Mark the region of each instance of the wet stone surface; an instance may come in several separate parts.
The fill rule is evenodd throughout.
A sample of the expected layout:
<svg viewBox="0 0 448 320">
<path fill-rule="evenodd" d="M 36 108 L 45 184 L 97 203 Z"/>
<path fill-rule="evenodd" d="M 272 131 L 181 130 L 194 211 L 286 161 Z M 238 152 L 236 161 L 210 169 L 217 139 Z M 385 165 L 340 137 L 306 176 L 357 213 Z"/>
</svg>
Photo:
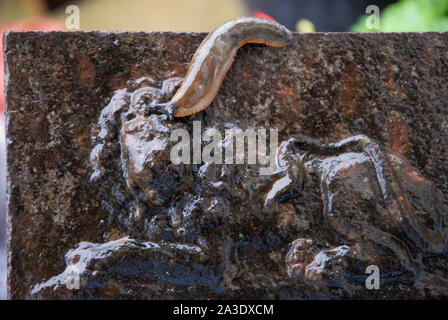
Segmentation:
<svg viewBox="0 0 448 320">
<path fill-rule="evenodd" d="M 181 80 L 196 49 L 205 34 L 179 33 L 15 32 L 6 35 L 5 57 L 7 66 L 7 137 L 9 241 L 9 297 L 23 299 L 78 298 L 172 299 L 241 298 L 281 299 L 310 298 L 439 298 L 448 296 L 448 258 L 446 253 L 448 202 L 448 33 L 401 34 L 297 34 L 293 45 L 282 49 L 249 44 L 240 50 L 213 104 L 203 112 L 171 122 L 165 115 L 148 113 L 149 104 L 168 101 Z M 260 164 L 172 164 L 169 151 L 178 141 L 169 140 L 174 128 L 193 132 L 193 121 L 201 121 L 202 133 L 212 128 L 224 133 L 225 129 L 278 128 L 277 158 L 274 175 L 259 175 Z M 379 290 L 366 290 L 367 266 L 379 266 L 381 283 Z M 222 145 L 230 143 L 223 136 Z"/>
</svg>

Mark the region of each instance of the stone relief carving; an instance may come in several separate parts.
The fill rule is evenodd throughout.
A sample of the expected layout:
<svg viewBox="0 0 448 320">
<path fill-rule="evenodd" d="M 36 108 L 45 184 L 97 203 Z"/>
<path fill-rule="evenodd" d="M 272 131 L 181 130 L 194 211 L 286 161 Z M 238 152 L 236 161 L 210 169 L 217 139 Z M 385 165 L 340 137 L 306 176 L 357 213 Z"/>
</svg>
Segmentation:
<svg viewBox="0 0 448 320">
<path fill-rule="evenodd" d="M 92 178 L 94 185 L 105 190 L 103 205 L 109 212 L 111 219 L 119 220 L 125 231 L 115 240 L 101 244 L 83 242 L 66 254 L 67 269 L 60 274 L 34 287 L 32 295 L 44 295 L 46 290 L 67 290 L 64 286 L 74 265 L 81 276 L 81 285 L 106 287 L 109 280 L 100 276 L 113 274 L 100 261 L 118 255 L 134 259 L 134 252 L 152 251 L 164 258 L 152 270 L 156 273 L 164 269 L 160 266 L 169 261 L 182 265 L 186 260 L 193 261 L 193 270 L 203 264 L 217 267 L 201 274 L 193 272 L 192 278 L 182 283 L 165 279 L 168 291 L 171 284 L 187 287 L 198 285 L 210 288 L 218 296 L 224 292 L 240 290 L 239 281 L 246 281 L 254 289 L 304 284 L 319 294 L 331 296 L 331 288 L 342 288 L 348 297 L 364 287 L 366 265 L 376 264 L 382 269 L 382 284 L 402 282 L 410 285 L 423 294 L 427 290 L 430 295 L 446 295 L 448 282 L 437 270 L 425 268 L 424 259 L 439 255 L 445 251 L 447 242 L 447 209 L 437 188 L 406 160 L 407 127 L 405 119 L 398 113 L 390 113 L 388 133 L 390 141 L 389 146 L 383 147 L 365 135 L 354 135 L 340 141 L 328 143 L 310 137 L 297 135 L 286 137 L 278 146 L 277 171 L 273 176 L 260 176 L 254 165 L 219 165 L 203 163 L 199 165 L 173 164 L 170 160 L 170 133 L 177 128 L 189 128 L 188 120 L 170 120 L 167 115 L 150 112 L 147 106 L 169 100 L 183 79 L 167 79 L 159 89 L 150 78 L 142 78 L 117 91 L 98 119 L 99 133 L 95 138 L 96 144 L 91 152 Z M 250 237 L 253 230 L 255 239 L 260 232 L 269 232 L 282 250 L 271 252 L 270 257 L 278 269 L 277 273 L 256 272 L 256 266 L 264 262 L 255 259 L 251 261 L 250 249 L 242 260 L 238 247 Z M 257 230 L 261 218 L 274 222 L 269 230 Z M 322 206 L 318 208 L 307 207 L 306 201 L 318 197 Z M 109 184 L 108 176 L 122 176 L 123 183 L 118 185 Z M 319 224 L 323 233 L 313 233 L 313 226 Z"/>
</svg>

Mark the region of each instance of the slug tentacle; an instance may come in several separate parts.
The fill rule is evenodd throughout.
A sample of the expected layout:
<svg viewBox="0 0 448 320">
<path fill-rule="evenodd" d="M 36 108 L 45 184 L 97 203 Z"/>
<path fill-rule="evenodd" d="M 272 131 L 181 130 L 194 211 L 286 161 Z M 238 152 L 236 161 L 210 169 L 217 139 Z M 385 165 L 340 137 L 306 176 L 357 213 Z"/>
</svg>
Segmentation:
<svg viewBox="0 0 448 320">
<path fill-rule="evenodd" d="M 286 46 L 292 43 L 293 39 L 292 33 L 285 27 L 273 21 L 257 18 L 239 18 L 226 23 L 211 33 L 202 41 L 193 58 L 183 82 L 181 86 L 168 104 L 174 117 L 182 117 L 196 113 L 208 107 L 214 99 L 226 74 L 233 62 L 236 54 L 239 48 L 248 43 L 259 43 L 271 46 L 282 47 Z"/>
</svg>

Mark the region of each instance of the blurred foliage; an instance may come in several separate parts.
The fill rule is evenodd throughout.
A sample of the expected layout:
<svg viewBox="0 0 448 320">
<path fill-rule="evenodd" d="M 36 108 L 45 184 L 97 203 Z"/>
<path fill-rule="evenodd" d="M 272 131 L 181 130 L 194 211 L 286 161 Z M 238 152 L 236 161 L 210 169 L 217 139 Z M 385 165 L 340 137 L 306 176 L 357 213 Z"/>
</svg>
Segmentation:
<svg viewBox="0 0 448 320">
<path fill-rule="evenodd" d="M 390 5 L 380 13 L 380 29 L 373 29 L 369 30 L 366 26 L 366 20 L 369 16 L 368 14 L 364 15 L 350 30 L 357 32 L 412 32 L 435 31 L 448 31 L 448 0 L 401 0 L 396 3 Z"/>
<path fill-rule="evenodd" d="M 298 21 L 296 25 L 296 31 L 299 32 L 304 33 L 308 33 L 315 32 L 315 27 L 313 23 L 309 20 L 307 19 L 302 19 Z"/>
</svg>

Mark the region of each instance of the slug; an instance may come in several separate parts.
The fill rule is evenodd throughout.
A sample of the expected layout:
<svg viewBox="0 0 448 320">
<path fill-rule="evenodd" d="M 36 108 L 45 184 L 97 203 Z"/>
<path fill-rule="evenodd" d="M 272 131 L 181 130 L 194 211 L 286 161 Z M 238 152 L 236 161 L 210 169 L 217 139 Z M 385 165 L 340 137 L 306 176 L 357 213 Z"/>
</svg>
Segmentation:
<svg viewBox="0 0 448 320">
<path fill-rule="evenodd" d="M 227 22 L 208 35 L 202 42 L 195 53 L 182 84 L 169 102 L 155 105 L 171 117 L 184 117 L 198 112 L 208 107 L 214 99 L 226 74 L 230 68 L 235 58 L 237 52 L 239 48 L 248 43 L 258 43 L 276 47 L 283 47 L 293 43 L 293 35 L 287 28 L 273 21 L 259 18 L 247 17 L 243 17 Z"/>
</svg>

